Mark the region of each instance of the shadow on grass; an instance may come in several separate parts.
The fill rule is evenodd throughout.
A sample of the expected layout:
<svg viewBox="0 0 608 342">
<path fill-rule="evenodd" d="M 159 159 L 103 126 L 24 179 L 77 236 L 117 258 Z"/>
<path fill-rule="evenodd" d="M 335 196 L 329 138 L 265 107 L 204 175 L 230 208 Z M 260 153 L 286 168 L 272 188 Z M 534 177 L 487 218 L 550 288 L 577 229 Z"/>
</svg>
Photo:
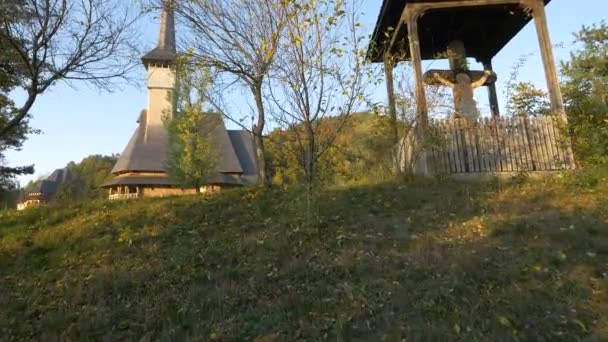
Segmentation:
<svg viewBox="0 0 608 342">
<path fill-rule="evenodd" d="M 43 226 L 44 214 L 31 221 L 37 228 L 24 235 L 26 240 L 12 239 L 10 232 L 0 234 L 0 306 L 0 332 L 9 339 L 84 340 L 249 340 L 270 341 L 297 340 L 341 340 L 345 341 L 396 340 L 575 340 L 585 337 L 606 338 L 608 307 L 606 276 L 608 261 L 608 230 L 603 200 L 608 192 L 589 194 L 554 185 L 514 185 L 417 182 L 410 184 L 387 184 L 330 190 L 320 194 L 311 208 L 300 192 L 247 190 L 227 192 L 211 199 L 197 197 L 142 201 L 85 208 L 71 218 L 67 208 L 61 219 Z"/>
</svg>

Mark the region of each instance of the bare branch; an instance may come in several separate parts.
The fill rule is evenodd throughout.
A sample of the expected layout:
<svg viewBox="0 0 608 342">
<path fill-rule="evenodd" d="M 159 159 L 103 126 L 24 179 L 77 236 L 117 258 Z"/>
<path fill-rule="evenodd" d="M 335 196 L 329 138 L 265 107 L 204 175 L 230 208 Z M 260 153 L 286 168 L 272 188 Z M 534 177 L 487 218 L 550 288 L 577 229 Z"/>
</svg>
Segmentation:
<svg viewBox="0 0 608 342">
<path fill-rule="evenodd" d="M 263 91 L 264 81 L 274 62 L 288 14 L 287 2 L 279 0 L 226 0 L 222 1 L 206 0 L 179 1 L 176 12 L 189 30 L 185 35 L 184 46 L 191 54 L 195 61 L 206 67 L 210 67 L 231 80 L 227 82 L 235 87 L 244 86 L 248 88 L 256 106 L 257 123 L 251 130 L 255 137 L 259 166 L 259 179 L 264 184 L 269 184 L 270 180 L 267 170 L 263 135 L 266 124 L 266 117 Z M 239 121 L 223 110 L 224 115 L 234 122 Z M 216 110 L 220 109 L 219 101 L 211 100 Z"/>
<path fill-rule="evenodd" d="M 367 91 L 373 80 L 372 68 L 364 62 L 364 53 L 363 38 L 358 21 L 359 5 L 358 0 L 346 1 L 326 1 L 308 0 L 304 6 L 296 5 L 289 18 L 276 65 L 271 75 L 273 80 L 268 88 L 276 120 L 293 131 L 298 144 L 305 176 L 310 187 L 314 181 L 316 165 L 325 152 L 331 148 L 352 114 L 360 109 L 366 103 Z M 330 118 L 334 124 L 332 132 L 321 132 L 320 124 L 325 119 Z"/>
<path fill-rule="evenodd" d="M 21 86 L 29 96 L 16 111 L 11 120 L 0 126 L 0 137 L 6 136 L 26 118 L 38 96 L 43 93 L 58 82 L 85 81 L 105 90 L 110 90 L 116 79 L 129 80 L 131 70 L 139 64 L 137 56 L 138 51 L 134 45 L 137 35 L 134 29 L 140 15 L 123 1 L 115 0 L 22 0 L 15 14 L 18 20 L 4 21 L 0 22 L 0 42 L 9 48 L 14 55 L 18 57 L 19 66 L 23 71 Z"/>
</svg>

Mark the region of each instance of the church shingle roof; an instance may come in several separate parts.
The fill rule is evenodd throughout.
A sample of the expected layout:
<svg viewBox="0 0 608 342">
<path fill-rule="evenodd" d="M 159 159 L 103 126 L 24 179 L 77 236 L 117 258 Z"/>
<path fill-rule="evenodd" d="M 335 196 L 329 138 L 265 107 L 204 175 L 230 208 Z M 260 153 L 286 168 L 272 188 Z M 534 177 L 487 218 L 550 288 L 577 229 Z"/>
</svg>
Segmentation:
<svg viewBox="0 0 608 342">
<path fill-rule="evenodd" d="M 173 10 L 174 0 L 163 0 L 163 8 L 161 16 L 160 29 L 158 39 L 157 47 L 150 51 L 142 57 L 142 61 L 146 66 L 149 64 L 171 64 L 175 61 L 176 55 L 175 28 L 174 9 Z"/>
<path fill-rule="evenodd" d="M 37 186 L 29 190 L 27 194 L 31 194 L 40 193 L 46 195 L 52 195 L 56 193 L 60 186 L 72 179 L 72 175 L 68 168 L 57 169 L 49 176 L 45 179 L 40 182 Z"/>
<path fill-rule="evenodd" d="M 257 179 L 257 160 L 252 136 L 249 132 L 241 130 L 226 130 L 224 123 L 220 116 L 216 116 L 216 121 L 213 130 L 209 133 L 215 143 L 219 157 L 217 168 L 218 174 L 215 178 L 217 182 L 226 182 L 226 184 L 253 184 Z M 120 156 L 112 171 L 113 174 L 117 175 L 134 172 L 157 173 L 165 173 L 168 148 L 168 133 L 164 127 L 148 127 L 146 133 L 146 111 L 142 111 L 138 126 L 122 154 Z M 139 181 L 149 180 L 155 184 L 173 184 L 165 176 L 155 180 L 148 178 L 137 179 Z M 226 178 L 221 175 L 234 174 L 240 175 L 243 179 L 238 181 L 230 177 Z M 119 184 L 113 180 L 103 185 L 107 186 Z"/>
</svg>

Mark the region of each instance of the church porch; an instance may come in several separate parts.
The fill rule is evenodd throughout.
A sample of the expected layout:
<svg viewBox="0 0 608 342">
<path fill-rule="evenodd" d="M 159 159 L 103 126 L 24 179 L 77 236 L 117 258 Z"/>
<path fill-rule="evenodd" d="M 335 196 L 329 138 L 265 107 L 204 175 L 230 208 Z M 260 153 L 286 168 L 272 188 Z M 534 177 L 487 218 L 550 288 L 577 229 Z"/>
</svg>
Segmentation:
<svg viewBox="0 0 608 342">
<path fill-rule="evenodd" d="M 101 186 L 108 190 L 108 199 L 113 200 L 125 200 L 142 198 L 147 197 L 163 197 L 172 196 L 193 195 L 199 193 L 213 193 L 218 192 L 226 188 L 240 186 L 244 185 L 240 181 L 240 175 L 236 174 L 219 174 L 210 179 L 209 183 L 201 186 L 198 192 L 195 188 L 191 188 L 183 189 L 169 179 L 165 173 L 147 173 L 130 172 L 128 173 L 120 174 L 111 180 Z"/>
</svg>

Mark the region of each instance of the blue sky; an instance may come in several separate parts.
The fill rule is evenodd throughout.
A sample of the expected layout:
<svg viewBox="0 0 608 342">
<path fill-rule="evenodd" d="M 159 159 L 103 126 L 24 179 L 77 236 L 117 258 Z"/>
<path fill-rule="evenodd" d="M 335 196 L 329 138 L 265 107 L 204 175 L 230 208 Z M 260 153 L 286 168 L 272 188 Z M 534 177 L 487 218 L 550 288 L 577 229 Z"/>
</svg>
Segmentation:
<svg viewBox="0 0 608 342">
<path fill-rule="evenodd" d="M 102 92 L 84 84 L 65 85 L 59 84 L 38 98 L 32 112 L 34 117 L 31 123 L 33 127 L 42 130 L 43 134 L 30 137 L 21 151 L 10 151 L 7 155 L 9 162 L 13 165 L 35 164 L 36 171 L 34 175 L 20 178 L 22 184 L 33 178 L 48 174 L 57 168 L 62 167 L 71 161 L 79 161 L 87 155 L 121 153 L 136 126 L 135 122 L 141 109 L 145 108 L 147 101 L 143 65 L 135 74 L 137 84 L 117 86 L 113 92 Z M 554 50 L 557 60 L 568 58 L 569 52 L 572 48 L 573 32 L 578 31 L 582 26 L 597 23 L 606 18 L 608 11 L 608 0 L 554 0 L 547 7 L 550 32 L 553 44 L 563 43 L 565 47 Z M 534 26 L 529 24 L 518 36 L 509 43 L 494 60 L 494 68 L 499 76 L 499 97 L 504 97 L 503 86 L 511 68 L 518 58 L 524 54 L 533 53 L 519 75 L 520 81 L 530 81 L 541 87 L 545 87 L 544 74 L 538 49 L 538 43 Z M 142 25 L 141 45 L 144 50 L 154 46 L 157 30 L 157 18 L 150 16 Z M 363 23 L 371 32 L 380 8 L 381 0 L 365 0 L 362 9 L 365 14 Z M 242 103 L 242 110 L 245 114 L 250 110 L 247 99 L 237 99 L 236 103 Z M 383 102 L 386 96 L 380 87 L 376 95 Z M 480 68 L 479 64 L 471 66 L 475 68 Z M 234 126 L 227 123 L 228 128 Z"/>
</svg>

